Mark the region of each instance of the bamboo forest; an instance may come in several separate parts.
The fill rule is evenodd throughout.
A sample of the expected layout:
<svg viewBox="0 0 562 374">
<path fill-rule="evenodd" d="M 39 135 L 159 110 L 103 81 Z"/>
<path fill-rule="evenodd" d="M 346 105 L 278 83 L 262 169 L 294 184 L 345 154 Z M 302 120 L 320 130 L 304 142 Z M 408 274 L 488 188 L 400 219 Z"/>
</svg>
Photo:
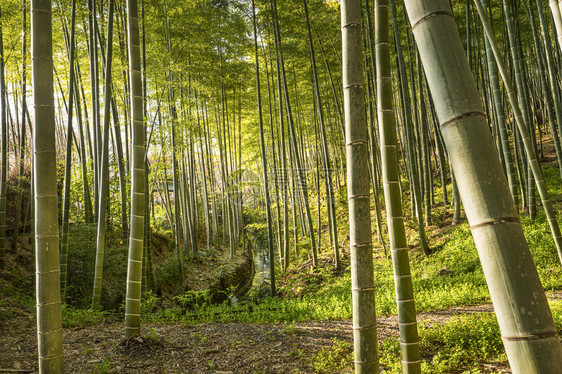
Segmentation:
<svg viewBox="0 0 562 374">
<path fill-rule="evenodd" d="M 0 0 L 0 373 L 191 373 L 196 374 L 481 373 L 562 374 L 562 134 L 562 0 Z"/>
</svg>

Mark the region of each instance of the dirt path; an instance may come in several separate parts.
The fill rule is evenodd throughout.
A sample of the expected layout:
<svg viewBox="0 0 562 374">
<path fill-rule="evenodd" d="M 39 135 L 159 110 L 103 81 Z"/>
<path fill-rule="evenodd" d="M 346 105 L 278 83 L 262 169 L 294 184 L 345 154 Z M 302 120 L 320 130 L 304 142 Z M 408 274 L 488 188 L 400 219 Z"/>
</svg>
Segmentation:
<svg viewBox="0 0 562 374">
<path fill-rule="evenodd" d="M 352 344 L 352 322 L 347 320 L 314 321 L 292 325 L 281 324 L 251 325 L 232 323 L 192 326 L 164 324 L 143 324 L 143 338 L 131 341 L 125 347 L 122 323 L 116 320 L 107 320 L 95 326 L 64 330 L 64 345 L 66 373 L 215 373 L 219 374 L 280 373 L 315 373 L 309 359 L 324 347 L 332 346 L 334 338 Z M 23 372 L 37 372 L 35 324 L 32 316 L 20 315 L 0 325 L 0 369 L 19 369 Z M 492 305 L 467 306 L 428 313 L 420 313 L 418 319 L 425 324 L 440 324 L 458 315 L 484 312 L 493 313 Z M 379 338 L 396 337 L 398 333 L 396 316 L 379 317 Z M 341 373 L 353 372 L 348 368 L 342 368 Z M 503 368 L 489 367 L 495 371 Z"/>
</svg>

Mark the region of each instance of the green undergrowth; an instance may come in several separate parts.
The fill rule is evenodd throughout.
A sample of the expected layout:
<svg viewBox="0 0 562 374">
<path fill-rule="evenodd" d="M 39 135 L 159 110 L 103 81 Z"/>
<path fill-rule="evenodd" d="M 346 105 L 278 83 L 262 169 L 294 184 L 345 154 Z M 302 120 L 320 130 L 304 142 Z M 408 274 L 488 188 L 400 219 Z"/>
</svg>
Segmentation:
<svg viewBox="0 0 562 374">
<path fill-rule="evenodd" d="M 63 303 L 62 308 L 62 321 L 63 327 L 68 328 L 91 326 L 95 325 L 101 322 L 108 317 L 108 313 L 102 310 L 82 309 L 73 307 Z"/>
<path fill-rule="evenodd" d="M 461 315 L 452 317 L 444 323 L 430 323 L 420 324 L 420 351 L 422 359 L 422 372 L 430 374 L 463 373 L 501 373 L 508 365 L 507 357 L 504 350 L 498 325 L 495 315 L 490 313 L 479 313 L 471 315 Z M 353 346 L 349 342 L 334 340 L 332 345 L 324 347 L 314 356 L 312 362 L 316 373 L 343 373 L 352 372 L 353 364 Z M 395 338 L 388 338 L 379 343 L 379 352 L 381 368 L 387 373 L 400 374 L 401 370 L 399 341 Z M 562 330 L 562 301 L 555 301 L 550 303 L 555 323 L 560 334 Z"/>
<path fill-rule="evenodd" d="M 502 343 L 497 322 L 493 314 L 481 313 L 477 314 L 453 317 L 444 323 L 421 325 L 419 330 L 420 338 L 420 351 L 422 358 L 422 372 L 427 373 L 481 373 L 500 372 L 490 370 L 490 365 L 503 366 L 507 364 L 507 360 Z M 401 373 L 400 364 L 400 348 L 398 340 L 388 338 L 380 344 L 380 363 L 390 373 Z"/>
<path fill-rule="evenodd" d="M 293 267 L 279 277 L 279 297 L 236 303 L 228 301 L 221 304 L 199 303 L 196 308 L 170 308 L 146 315 L 146 320 L 180 322 L 189 324 L 221 322 L 265 323 L 333 319 L 348 319 L 352 318 L 350 268 L 338 274 L 327 261 L 320 261 L 322 265 L 316 269 Z M 442 230 L 440 245 L 434 247 L 430 257 L 413 250 L 411 258 L 411 269 L 417 309 L 425 312 L 453 307 L 490 302 L 490 297 L 468 225 L 465 223 Z M 562 272 L 544 214 L 540 213 L 534 221 L 522 216 L 523 227 L 545 289 L 552 290 L 562 288 Z M 395 292 L 391 261 L 383 255 L 375 256 L 374 268 L 377 315 L 396 314 Z M 187 293 L 184 298 L 194 297 Z"/>
<path fill-rule="evenodd" d="M 91 301 L 95 268 L 97 224 L 73 223 L 70 227 L 69 240 L 67 289 L 65 302 L 81 308 L 86 308 L 91 305 Z M 102 306 L 106 309 L 115 309 L 124 298 L 126 274 L 127 250 L 120 241 L 120 232 L 114 227 L 109 226 L 106 235 L 106 241 L 104 258 L 102 292 Z"/>
</svg>

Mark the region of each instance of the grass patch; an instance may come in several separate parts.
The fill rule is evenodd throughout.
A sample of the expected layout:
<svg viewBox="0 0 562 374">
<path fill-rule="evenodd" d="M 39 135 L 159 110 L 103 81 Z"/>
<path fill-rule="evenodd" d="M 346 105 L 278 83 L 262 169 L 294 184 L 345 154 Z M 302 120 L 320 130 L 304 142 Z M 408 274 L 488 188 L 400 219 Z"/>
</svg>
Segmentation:
<svg viewBox="0 0 562 374">
<path fill-rule="evenodd" d="M 103 321 L 107 316 L 107 312 L 99 310 L 85 309 L 81 309 L 72 307 L 66 304 L 62 304 L 62 321 L 63 327 L 68 328 L 88 326 L 92 326 L 97 324 Z"/>
<path fill-rule="evenodd" d="M 353 353 L 353 345 L 348 342 L 336 339 L 333 339 L 333 344 L 328 347 L 323 347 L 318 353 L 314 354 L 308 359 L 317 374 L 348 373 L 353 373 L 353 367 L 354 358 Z"/>
</svg>

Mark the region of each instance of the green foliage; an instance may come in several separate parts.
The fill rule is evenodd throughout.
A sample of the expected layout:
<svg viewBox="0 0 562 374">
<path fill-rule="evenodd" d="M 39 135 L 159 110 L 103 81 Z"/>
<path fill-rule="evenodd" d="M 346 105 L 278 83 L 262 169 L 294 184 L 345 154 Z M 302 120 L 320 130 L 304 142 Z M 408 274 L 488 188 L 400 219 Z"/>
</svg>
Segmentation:
<svg viewBox="0 0 562 374">
<path fill-rule="evenodd" d="M 155 293 L 150 290 L 149 290 L 143 294 L 141 301 L 141 315 L 147 314 L 152 312 L 156 306 L 160 299 Z"/>
<path fill-rule="evenodd" d="M 156 283 L 157 284 L 167 288 L 175 288 L 181 284 L 182 279 L 180 271 L 180 263 L 178 255 L 176 251 L 172 252 L 168 258 L 163 261 L 159 263 L 154 262 Z"/>
<path fill-rule="evenodd" d="M 507 365 L 507 358 L 505 354 L 497 321 L 494 313 L 479 313 L 471 315 L 462 315 L 454 317 L 445 322 L 428 322 L 420 328 L 420 346 L 422 350 L 422 356 L 427 358 L 423 363 L 422 368 L 424 373 L 449 373 L 453 372 L 474 373 L 490 373 L 489 369 L 486 364 L 493 363 Z M 391 373 L 401 373 L 400 364 L 400 347 L 397 339 L 390 338 L 383 341 L 380 345 L 380 354 L 381 364 Z M 557 330 L 562 331 L 562 301 L 553 301 L 550 305 Z"/>
<path fill-rule="evenodd" d="M 196 340 L 197 338 L 196 345 L 203 345 L 207 343 L 208 339 L 208 337 L 204 335 L 200 332 L 198 332 L 195 334 Z"/>
<path fill-rule="evenodd" d="M 108 374 L 112 372 L 112 366 L 113 366 L 111 361 L 109 358 L 105 358 L 101 361 L 96 363 L 93 363 L 94 368 L 91 373 L 94 374 Z"/>
<path fill-rule="evenodd" d="M 476 358 L 480 359 L 482 364 L 493 362 L 500 364 L 505 364 L 507 360 L 504 352 L 498 325 L 493 314 L 482 313 L 473 315 L 466 315 L 453 318 L 444 323 L 439 322 L 429 323 L 420 329 L 420 344 L 422 356 L 427 358 L 422 364 L 422 372 L 427 373 L 444 373 L 459 372 L 474 373 L 489 372 L 489 370 L 479 363 Z M 401 374 L 400 351 L 400 345 L 398 339 L 392 338 L 386 338 L 380 345 L 380 358 L 381 364 L 387 372 Z M 469 367 L 471 371 L 463 371 Z"/>
<path fill-rule="evenodd" d="M 98 310 L 86 309 L 82 309 L 74 308 L 63 303 L 62 308 L 62 319 L 63 327 L 68 328 L 78 327 L 89 326 L 95 325 L 101 322 L 107 316 L 107 312 L 102 311 Z"/>
<path fill-rule="evenodd" d="M 550 308 L 552 313 L 555 325 L 559 332 L 559 334 L 562 330 L 562 301 L 558 300 L 554 301 L 552 301 L 548 304 L 550 304 Z"/>
<path fill-rule="evenodd" d="M 258 218 L 258 223 L 252 223 L 245 226 L 245 232 L 249 239 L 262 244 L 263 245 L 267 245 L 267 224 L 259 221 L 264 218 Z M 253 215 L 250 219 L 254 218 Z"/>
<path fill-rule="evenodd" d="M 298 334 L 300 331 L 299 329 L 295 327 L 295 324 L 293 320 L 287 327 L 284 327 L 281 331 L 282 333 L 294 335 L 294 334 Z"/>
<path fill-rule="evenodd" d="M 352 368 L 354 360 L 353 353 L 353 346 L 350 342 L 339 340 L 335 338 L 333 340 L 333 345 L 327 347 L 323 347 L 318 353 L 312 355 L 309 359 L 314 368 L 316 374 L 344 373 L 353 372 Z"/>
<path fill-rule="evenodd" d="M 20 288 L 22 281 L 17 272 L 12 271 L 11 275 L 18 284 L 11 283 L 4 279 L 0 278 L 0 313 L 3 313 L 1 309 L 3 305 L 8 306 L 20 306 L 32 310 L 35 308 L 36 301 L 33 294 L 30 290 L 24 288 Z"/>
<path fill-rule="evenodd" d="M 503 346 L 499 327 L 495 315 L 487 313 L 480 313 L 472 315 L 465 315 L 454 317 L 445 323 L 438 324 L 428 327 L 422 328 L 420 333 L 422 346 L 437 352 L 444 349 L 461 351 L 469 358 L 473 360 L 476 357 L 486 360 L 497 356 L 503 352 Z"/>
<path fill-rule="evenodd" d="M 189 291 L 182 295 L 174 297 L 174 300 L 178 301 L 184 308 L 188 308 L 196 310 L 203 308 L 207 306 L 211 305 L 211 294 L 209 290 L 202 290 L 198 291 Z"/>
<path fill-rule="evenodd" d="M 157 329 L 154 327 L 153 327 L 149 330 L 148 335 L 149 339 L 150 339 L 155 342 L 159 342 L 160 341 L 160 337 L 157 333 Z"/>
<path fill-rule="evenodd" d="M 93 286 L 95 257 L 96 251 L 96 234 L 97 226 L 93 224 L 75 223 L 70 226 L 69 243 L 67 298 L 80 307 L 86 307 L 90 305 Z M 102 306 L 107 309 L 115 309 L 124 298 L 125 290 L 126 266 L 127 262 L 126 249 L 120 244 L 121 240 L 119 232 L 108 228 L 104 259 L 104 277 L 102 285 Z"/>
<path fill-rule="evenodd" d="M 398 339 L 389 338 L 385 338 L 379 345 L 379 359 L 381 366 L 391 373 L 401 373 L 400 352 L 400 345 Z"/>
</svg>

